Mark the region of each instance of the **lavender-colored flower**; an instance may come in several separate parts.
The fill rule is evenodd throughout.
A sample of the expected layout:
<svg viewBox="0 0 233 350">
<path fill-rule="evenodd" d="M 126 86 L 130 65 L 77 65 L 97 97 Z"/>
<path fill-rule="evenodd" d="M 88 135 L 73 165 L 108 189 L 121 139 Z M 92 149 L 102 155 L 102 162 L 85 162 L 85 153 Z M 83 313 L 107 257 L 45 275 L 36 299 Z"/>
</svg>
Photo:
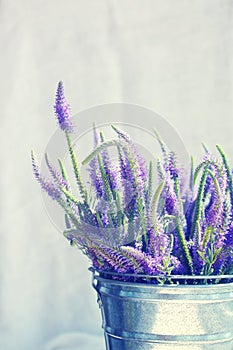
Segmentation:
<svg viewBox="0 0 233 350">
<path fill-rule="evenodd" d="M 92 253 L 96 256 L 101 265 L 104 266 L 105 270 L 111 270 L 115 271 L 119 273 L 126 273 L 132 268 L 132 264 L 129 264 L 126 257 L 122 254 L 120 254 L 119 249 L 115 249 L 107 246 L 98 245 L 100 246 L 95 246 L 91 248 Z"/>
<path fill-rule="evenodd" d="M 156 222 L 156 226 L 150 229 L 148 233 L 148 240 L 149 238 L 148 247 L 148 254 L 153 257 L 154 261 L 154 268 L 156 272 L 165 273 L 169 273 L 170 270 L 172 274 L 175 274 L 182 269 L 183 273 L 185 270 L 178 257 L 180 257 L 180 248 L 177 244 L 177 239 L 176 235 L 173 239 L 173 235 L 170 235 L 165 232 L 164 226 L 159 217 L 158 217 Z"/>
<path fill-rule="evenodd" d="M 133 273 L 143 273 L 147 275 L 151 275 L 155 273 L 156 271 L 155 265 L 154 263 L 154 259 L 136 248 L 128 246 L 125 246 L 121 247 L 121 250 L 128 260 L 133 266 Z"/>
<path fill-rule="evenodd" d="M 32 161 L 32 166 L 34 175 L 36 179 L 39 183 L 40 184 L 42 189 L 54 200 L 59 200 L 61 197 L 61 192 L 57 186 L 52 182 L 44 178 L 40 173 L 39 168 L 36 162 L 34 154 L 33 155 L 33 151 L 31 155 Z"/>
<path fill-rule="evenodd" d="M 204 162 L 208 163 L 210 172 L 207 177 L 206 181 L 205 192 L 205 198 L 209 194 L 210 198 L 208 206 L 205 208 L 207 225 L 218 226 L 222 227 L 224 219 L 224 203 L 226 198 L 227 180 L 227 175 L 226 171 L 220 162 L 214 158 L 209 152 L 204 158 Z"/>
<path fill-rule="evenodd" d="M 163 195 L 165 198 L 165 208 L 168 215 L 178 215 L 179 213 L 179 202 L 174 187 L 174 183 L 168 174 L 165 179 L 166 183 Z"/>
<path fill-rule="evenodd" d="M 54 183 L 41 179 L 41 183 L 42 189 L 46 191 L 47 193 L 52 199 L 57 201 L 58 200 L 61 198 L 61 192 L 56 186 Z"/>
<path fill-rule="evenodd" d="M 193 262 L 194 274 L 199 275 L 203 270 L 203 268 L 205 264 L 204 260 L 202 259 L 198 253 L 198 250 L 197 245 L 193 245 L 191 248 Z"/>
<path fill-rule="evenodd" d="M 67 189 L 69 189 L 67 183 L 62 176 L 53 166 L 49 161 L 47 154 L 45 154 L 45 157 L 46 163 L 50 172 L 50 173 L 54 179 L 55 181 L 58 185 L 58 186 L 65 187 Z"/>
<path fill-rule="evenodd" d="M 144 172 L 143 173 L 137 162 L 137 158 L 126 148 L 123 149 L 124 158 L 124 162 L 125 170 L 127 178 L 123 183 L 126 187 L 125 192 L 126 196 L 125 199 L 126 203 L 129 203 L 129 196 L 132 192 L 137 198 L 141 198 L 143 205 L 145 205 L 145 200 L 146 196 L 145 189 L 145 184 L 146 182 Z M 133 191 L 128 191 L 129 189 L 128 187 L 130 183 L 132 190 Z M 132 199 L 131 197 L 130 200 Z"/>
<path fill-rule="evenodd" d="M 186 274 L 186 270 L 180 260 L 176 257 L 172 255 L 171 256 L 170 261 L 170 265 L 172 268 L 171 275 L 182 275 Z"/>
<path fill-rule="evenodd" d="M 226 240 L 225 241 L 226 246 L 232 250 L 233 252 L 233 223 L 232 221 L 229 225 L 228 229 L 225 235 Z"/>
<path fill-rule="evenodd" d="M 62 82 L 60 81 L 58 84 L 56 95 L 56 98 L 54 107 L 56 116 L 60 127 L 63 131 L 72 132 L 73 130 L 73 126 L 71 121 L 70 108 L 69 104 L 67 103 L 66 98 L 64 92 L 64 87 Z"/>
<path fill-rule="evenodd" d="M 125 161 L 123 164 L 121 160 L 121 165 L 123 165 L 125 169 L 127 174 L 131 177 L 132 182 L 135 186 L 137 191 L 142 195 L 144 200 L 145 200 L 144 186 L 148 179 L 148 171 L 146 167 L 146 163 L 139 153 L 135 145 L 128 134 L 120 130 L 113 126 L 113 128 L 117 133 L 120 139 L 124 141 L 126 145 L 123 150 L 124 154 Z"/>
<path fill-rule="evenodd" d="M 102 155 L 104 169 L 107 176 L 110 188 L 113 194 L 118 187 L 117 176 L 115 167 L 111 160 L 108 152 L 107 149 L 106 149 L 101 152 L 101 157 Z M 101 144 L 102 143 L 104 142 L 104 138 L 102 133 L 100 133 Z"/>
<path fill-rule="evenodd" d="M 155 258 L 160 258 L 161 261 L 163 257 L 167 255 L 169 243 L 169 239 L 168 235 L 165 234 L 163 226 L 157 217 L 156 228 L 152 227 L 148 230 L 148 241 L 149 239 L 148 246 L 148 253 Z M 169 253 L 170 255 L 170 250 Z"/>
<path fill-rule="evenodd" d="M 133 218 L 133 217 L 136 213 L 136 204 L 135 195 L 136 195 L 134 187 L 135 187 L 131 169 L 128 160 L 123 151 L 119 146 L 118 148 L 119 170 L 120 179 L 123 191 L 123 202 L 125 209 L 125 214 L 129 217 Z"/>
<path fill-rule="evenodd" d="M 206 150 L 205 156 L 194 172 L 192 167 L 190 177 L 190 187 L 186 191 L 184 171 L 178 162 L 175 152 L 169 150 L 160 137 L 156 134 L 162 150 L 163 159 L 157 163 L 157 174 L 161 182 L 153 197 L 153 167 L 151 161 L 149 171 L 145 161 L 140 155 L 135 144 L 126 133 L 112 126 L 120 139 L 104 142 L 102 133 L 98 134 L 94 126 L 94 150 L 85 162 L 90 160 L 89 172 L 94 191 L 94 196 L 89 197 L 82 181 L 70 134 L 73 129 L 70 112 L 70 107 L 65 98 L 63 83 L 59 81 L 54 109 L 60 127 L 65 133 L 76 179 L 81 195 L 81 200 L 76 199 L 71 192 L 64 167 L 60 162 L 61 174 L 52 166 L 46 155 L 46 162 L 51 175 L 52 181 L 42 176 L 32 152 L 32 160 L 33 172 L 42 189 L 62 206 L 69 220 L 64 234 L 72 244 L 76 244 L 92 261 L 94 267 L 101 271 L 107 270 L 111 272 L 155 275 L 162 274 L 212 274 L 233 273 L 233 204 L 232 175 L 226 156 L 221 147 L 217 146 L 221 157 L 220 161 Z M 116 146 L 118 150 L 118 164 L 113 163 L 108 146 Z M 199 182 L 197 181 L 200 171 L 202 174 Z"/>
<path fill-rule="evenodd" d="M 132 151 L 132 153 L 135 159 L 137 165 L 140 170 L 140 174 L 143 178 L 145 181 L 148 175 L 148 172 L 145 165 L 146 164 L 145 159 L 142 158 L 137 149 L 136 146 L 128 134 L 124 132 L 113 126 L 113 128 L 117 133 L 120 139 L 124 140 L 130 147 Z"/>
<path fill-rule="evenodd" d="M 91 160 L 89 166 L 89 172 L 93 187 L 95 188 L 97 198 L 103 198 L 107 201 L 111 200 L 112 198 L 115 199 L 115 192 L 118 187 L 118 183 L 117 172 L 116 168 L 112 162 L 108 153 L 107 149 L 103 149 L 100 153 Z M 98 147 L 100 143 L 104 143 L 103 133 L 100 133 L 100 138 L 94 126 L 94 148 Z"/>
<path fill-rule="evenodd" d="M 186 227 L 185 228 L 185 236 L 187 240 L 189 239 L 192 226 L 193 222 L 194 211 L 195 207 L 195 198 L 193 198 L 193 194 L 190 193 L 190 190 L 188 190 L 183 200 L 183 206 L 185 218 Z"/>
<path fill-rule="evenodd" d="M 122 180 L 127 180 L 127 175 L 126 164 L 122 151 L 120 147 L 118 147 L 118 152 L 119 166 L 119 170 L 121 177 Z"/>
<path fill-rule="evenodd" d="M 177 178 L 179 174 L 180 170 L 177 166 L 177 159 L 175 152 L 172 151 L 168 153 L 168 156 L 164 165 L 165 170 L 167 174 L 170 174 L 170 177 L 173 179 Z"/>
</svg>

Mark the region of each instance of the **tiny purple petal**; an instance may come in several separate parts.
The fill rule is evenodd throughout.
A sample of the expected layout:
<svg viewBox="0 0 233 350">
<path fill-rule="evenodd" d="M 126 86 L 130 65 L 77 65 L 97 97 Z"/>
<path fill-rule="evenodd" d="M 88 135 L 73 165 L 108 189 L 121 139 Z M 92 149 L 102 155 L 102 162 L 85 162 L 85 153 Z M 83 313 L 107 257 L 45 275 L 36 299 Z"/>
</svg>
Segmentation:
<svg viewBox="0 0 233 350">
<path fill-rule="evenodd" d="M 54 106 L 55 112 L 60 128 L 64 131 L 72 132 L 73 130 L 73 126 L 71 122 L 70 109 L 70 107 L 66 100 L 66 98 L 64 92 L 64 87 L 62 82 L 60 81 L 58 84 L 56 95 L 55 105 Z"/>
</svg>

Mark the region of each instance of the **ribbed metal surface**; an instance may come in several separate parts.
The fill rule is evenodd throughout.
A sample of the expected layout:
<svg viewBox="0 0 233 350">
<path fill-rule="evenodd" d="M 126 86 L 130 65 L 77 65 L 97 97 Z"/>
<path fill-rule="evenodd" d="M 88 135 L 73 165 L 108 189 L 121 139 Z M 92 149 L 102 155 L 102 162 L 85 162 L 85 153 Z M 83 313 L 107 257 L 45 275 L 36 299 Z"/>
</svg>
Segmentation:
<svg viewBox="0 0 233 350">
<path fill-rule="evenodd" d="M 98 294 L 98 301 L 101 309 L 107 350 L 192 350 L 233 350 L 233 283 L 214 285 L 155 285 L 115 281 L 94 275 L 93 285 Z"/>
</svg>

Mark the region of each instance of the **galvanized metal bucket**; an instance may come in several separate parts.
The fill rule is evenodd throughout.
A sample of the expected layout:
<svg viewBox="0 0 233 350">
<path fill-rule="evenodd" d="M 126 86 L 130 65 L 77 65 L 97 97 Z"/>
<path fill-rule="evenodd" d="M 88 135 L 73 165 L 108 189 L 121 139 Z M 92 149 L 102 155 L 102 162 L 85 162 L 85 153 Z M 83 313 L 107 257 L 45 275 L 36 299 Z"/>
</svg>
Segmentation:
<svg viewBox="0 0 233 350">
<path fill-rule="evenodd" d="M 98 295 L 98 301 L 102 314 L 103 327 L 105 335 L 106 350 L 205 350 L 233 350 L 233 283 L 229 283 L 198 285 L 183 285 L 179 284 L 163 285 L 128 282 L 103 278 L 93 270 L 93 285 Z"/>
</svg>

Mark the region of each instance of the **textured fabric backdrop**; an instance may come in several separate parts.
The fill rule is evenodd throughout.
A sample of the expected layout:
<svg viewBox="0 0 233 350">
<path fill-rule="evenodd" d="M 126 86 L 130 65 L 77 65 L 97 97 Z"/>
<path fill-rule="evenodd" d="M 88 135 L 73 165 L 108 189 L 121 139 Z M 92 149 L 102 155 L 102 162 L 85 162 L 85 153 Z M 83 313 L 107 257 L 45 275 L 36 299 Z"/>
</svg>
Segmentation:
<svg viewBox="0 0 233 350">
<path fill-rule="evenodd" d="M 147 0 L 111 0 L 85 1 L 69 0 L 65 1 L 0 0 L 0 78 L 1 120 L 0 133 L 1 147 L 0 274 L 0 350 L 53 350 L 57 349 L 104 350 L 100 315 L 96 302 L 96 296 L 91 287 L 91 277 L 87 270 L 89 263 L 75 248 L 71 248 L 51 223 L 43 207 L 39 187 L 33 179 L 30 162 L 30 151 L 32 146 L 40 157 L 56 128 L 52 106 L 57 82 L 62 79 L 74 113 L 95 105 L 111 102 L 131 102 L 151 108 L 164 116 L 179 132 L 189 152 L 199 157 L 202 151 L 201 142 L 205 142 L 210 148 L 219 142 L 233 159 L 232 115 L 233 107 L 233 0 L 169 0 L 165 1 Z"/>
</svg>

